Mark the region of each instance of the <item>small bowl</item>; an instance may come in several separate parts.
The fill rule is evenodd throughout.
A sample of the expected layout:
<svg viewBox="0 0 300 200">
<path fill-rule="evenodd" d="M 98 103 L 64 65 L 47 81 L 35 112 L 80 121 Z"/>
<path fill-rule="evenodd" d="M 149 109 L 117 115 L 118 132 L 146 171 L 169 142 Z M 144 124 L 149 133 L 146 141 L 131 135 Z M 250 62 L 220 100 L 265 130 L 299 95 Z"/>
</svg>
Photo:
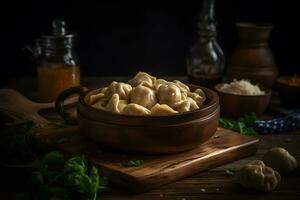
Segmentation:
<svg viewBox="0 0 300 200">
<path fill-rule="evenodd" d="M 91 95 L 98 93 L 100 89 L 86 91 L 82 92 L 83 90 L 77 87 L 66 90 L 59 96 L 56 104 L 56 108 L 59 114 L 68 121 L 72 121 L 69 116 L 75 116 L 64 111 L 63 103 L 65 98 L 75 93 L 82 93 L 79 98 L 77 109 L 77 119 L 81 133 L 99 144 L 118 149 L 133 152 L 138 152 L 150 154 L 176 153 L 192 149 L 205 142 L 216 132 L 218 125 L 220 108 L 218 94 L 211 90 L 203 87 L 189 85 L 192 92 L 198 88 L 203 90 L 207 96 L 207 100 L 204 106 L 200 109 L 192 111 L 164 116 L 141 116 L 123 115 L 97 109 L 88 104 L 87 101 Z"/>
<path fill-rule="evenodd" d="M 276 79 L 276 83 L 275 86 L 284 105 L 284 106 L 291 107 L 300 107 L 300 86 L 289 85 L 280 81 L 287 79 L 292 77 L 290 76 L 281 76 L 283 77 L 279 77 Z"/>
<path fill-rule="evenodd" d="M 224 83 L 220 83 L 215 86 L 215 90 L 218 92 L 220 101 L 221 113 L 223 115 L 227 117 L 234 118 L 238 118 L 243 116 L 251 112 L 255 112 L 257 116 L 261 115 L 266 109 L 270 101 L 271 95 L 271 90 L 267 88 L 263 87 L 259 87 L 266 93 L 263 95 L 240 95 L 227 93 L 220 91 L 220 87 L 225 84 Z"/>
</svg>

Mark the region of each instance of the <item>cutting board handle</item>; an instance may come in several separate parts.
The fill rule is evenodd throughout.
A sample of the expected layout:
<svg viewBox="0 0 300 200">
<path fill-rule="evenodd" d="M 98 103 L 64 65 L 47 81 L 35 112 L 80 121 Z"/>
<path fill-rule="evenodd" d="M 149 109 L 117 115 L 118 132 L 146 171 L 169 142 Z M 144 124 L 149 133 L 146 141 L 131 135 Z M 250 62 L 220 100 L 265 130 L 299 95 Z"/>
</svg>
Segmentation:
<svg viewBox="0 0 300 200">
<path fill-rule="evenodd" d="M 54 103 L 39 103 L 33 102 L 31 101 L 15 90 L 8 88 L 2 88 L 4 89 L 0 89 L 0 109 L 1 111 L 6 113 L 15 118 L 20 118 L 32 120 L 34 123 L 39 125 L 43 127 L 47 126 L 50 122 L 47 120 L 39 114 L 39 111 L 45 109 L 49 109 L 54 108 Z"/>
<path fill-rule="evenodd" d="M 55 108 L 55 104 L 54 102 L 48 103 L 40 103 L 32 102 L 17 91 L 9 88 L 1 88 L 0 91 L 0 111 L 4 112 L 16 119 L 26 119 L 31 120 L 37 125 L 40 127 L 49 127 L 50 122 L 42 116 L 40 115 L 40 111 L 49 109 L 53 109 Z M 78 97 L 72 97 L 74 98 L 69 98 L 65 103 L 65 104 L 70 106 L 74 104 L 74 103 L 78 101 Z"/>
<path fill-rule="evenodd" d="M 64 101 L 69 97 L 75 94 L 79 94 L 80 96 L 83 92 L 87 91 L 87 87 L 77 86 L 65 90 L 58 96 L 55 107 L 56 111 L 68 124 L 75 125 L 77 124 L 77 114 L 76 110 L 74 111 L 66 111 L 66 109 L 64 107 Z"/>
</svg>

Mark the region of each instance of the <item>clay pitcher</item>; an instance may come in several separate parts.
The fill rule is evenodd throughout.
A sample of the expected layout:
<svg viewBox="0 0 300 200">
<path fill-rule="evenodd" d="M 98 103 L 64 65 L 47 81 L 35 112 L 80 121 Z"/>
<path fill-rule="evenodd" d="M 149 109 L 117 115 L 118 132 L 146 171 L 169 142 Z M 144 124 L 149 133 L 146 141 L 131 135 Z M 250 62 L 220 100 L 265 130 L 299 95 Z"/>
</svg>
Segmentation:
<svg viewBox="0 0 300 200">
<path fill-rule="evenodd" d="M 254 23 L 237 23 L 239 34 L 239 42 L 231 57 L 227 71 L 227 73 L 229 80 L 235 79 L 247 79 L 254 83 L 262 85 L 266 87 L 272 87 L 275 81 L 278 71 L 275 65 L 273 54 L 268 46 L 268 40 L 270 35 L 271 29 L 274 27 L 270 24 Z"/>
</svg>

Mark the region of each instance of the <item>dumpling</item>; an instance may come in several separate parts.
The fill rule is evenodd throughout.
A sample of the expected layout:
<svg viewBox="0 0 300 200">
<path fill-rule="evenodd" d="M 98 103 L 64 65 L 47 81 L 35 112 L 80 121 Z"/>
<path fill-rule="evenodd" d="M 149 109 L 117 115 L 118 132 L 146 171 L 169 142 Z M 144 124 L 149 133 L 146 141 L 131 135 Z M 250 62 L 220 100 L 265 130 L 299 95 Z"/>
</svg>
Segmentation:
<svg viewBox="0 0 300 200">
<path fill-rule="evenodd" d="M 155 89 L 158 90 L 160 86 L 165 85 L 174 85 L 178 87 L 181 93 L 181 100 L 186 100 L 187 98 L 187 92 L 189 91 L 189 87 L 181 82 L 177 80 L 175 80 L 172 82 L 167 81 L 163 79 L 157 79 L 155 85 Z"/>
<path fill-rule="evenodd" d="M 172 84 L 169 84 L 165 85 L 161 85 L 158 90 L 158 95 L 159 103 L 162 104 L 166 104 L 172 107 L 173 109 L 173 105 L 180 101 L 181 101 L 182 96 L 180 90 L 176 85 Z"/>
<path fill-rule="evenodd" d="M 198 89 L 194 92 L 187 92 L 187 96 L 191 98 L 196 101 L 199 107 L 200 107 L 204 104 L 206 97 L 204 93 L 201 89 Z"/>
<path fill-rule="evenodd" d="M 91 95 L 89 98 L 88 104 L 89 103 L 91 105 L 93 105 L 99 101 L 100 101 L 105 98 L 105 95 L 102 93 L 97 93 L 99 94 Z"/>
<path fill-rule="evenodd" d="M 123 110 L 128 104 L 127 100 L 120 100 L 118 106 L 119 111 L 122 112 Z"/>
<path fill-rule="evenodd" d="M 107 99 L 102 99 L 98 101 L 94 104 L 92 104 L 92 107 L 99 109 L 106 110 L 105 106 L 107 105 Z"/>
<path fill-rule="evenodd" d="M 105 94 L 104 93 L 108 90 L 108 87 L 105 87 L 101 89 L 101 93 Z"/>
<path fill-rule="evenodd" d="M 196 93 L 200 95 L 204 100 L 205 101 L 206 100 L 206 96 L 203 90 L 198 88 L 199 89 L 197 89 L 193 92 Z"/>
<path fill-rule="evenodd" d="M 187 92 L 182 92 L 181 95 L 181 100 L 187 100 L 188 96 L 187 97 Z"/>
<path fill-rule="evenodd" d="M 108 102 L 108 104 L 106 106 L 106 110 L 116 113 L 119 113 L 118 106 L 119 100 L 119 96 L 116 92 L 115 94 L 113 94 Z"/>
<path fill-rule="evenodd" d="M 110 84 L 110 85 L 106 90 L 105 88 L 104 94 L 106 98 L 110 99 L 112 95 L 116 93 L 118 94 L 120 99 L 124 100 L 128 100 L 128 98 L 129 94 L 132 89 L 131 85 L 125 83 L 119 82 L 115 82 L 115 81 Z"/>
<path fill-rule="evenodd" d="M 129 80 L 128 83 L 133 87 L 137 87 L 135 86 L 142 85 L 148 87 L 153 88 L 155 83 L 156 78 L 152 76 L 151 77 L 148 73 L 142 72 L 138 72 L 133 79 Z"/>
<path fill-rule="evenodd" d="M 191 92 L 189 86 L 179 81 L 180 80 L 169 81 L 162 79 L 158 79 L 144 72 L 139 72 L 127 83 L 118 82 L 114 81 L 107 87 L 102 88 L 100 93 L 91 96 L 88 101 L 92 106 L 96 108 L 110 111 L 114 113 L 118 113 L 132 115 L 165 115 L 174 113 L 191 111 L 198 109 L 202 106 L 206 99 L 205 93 L 201 89 L 197 89 L 193 92 Z"/>
<path fill-rule="evenodd" d="M 185 112 L 194 110 L 199 109 L 199 107 L 196 102 L 196 101 L 189 97 L 187 97 L 187 99 L 180 102 L 176 104 L 175 109 L 176 110 L 180 112 Z"/>
<path fill-rule="evenodd" d="M 155 82 L 155 89 L 158 90 L 161 85 L 166 85 L 170 83 L 170 82 L 167 81 L 163 79 L 157 79 Z"/>
<path fill-rule="evenodd" d="M 142 85 L 138 85 L 137 87 L 133 88 L 129 95 L 130 103 L 133 103 L 138 104 L 149 109 L 154 106 L 157 102 L 157 100 L 156 96 L 155 91 L 149 88 Z"/>
<path fill-rule="evenodd" d="M 155 83 L 155 89 L 158 90 L 158 88 L 162 85 L 168 85 L 173 84 L 177 86 L 180 90 L 181 92 L 185 92 L 185 93 L 189 91 L 190 91 L 189 87 L 178 80 L 175 80 L 172 82 L 167 81 L 163 79 L 157 79 Z"/>
<path fill-rule="evenodd" d="M 121 114 L 134 115 L 150 115 L 151 113 L 152 112 L 148 109 L 140 105 L 133 103 L 129 103 L 131 104 L 126 105 L 122 111 Z"/>
<path fill-rule="evenodd" d="M 119 96 L 116 92 L 115 94 L 113 94 L 111 98 L 108 102 L 105 108 L 105 110 L 110 111 L 114 113 L 119 113 L 126 107 L 127 103 L 127 101 L 125 100 L 121 100 L 120 101 Z"/>
<path fill-rule="evenodd" d="M 165 104 L 157 104 L 151 108 L 151 115 L 169 115 L 171 114 L 178 113 L 178 112 L 172 109 L 172 108 Z"/>
<path fill-rule="evenodd" d="M 175 83 L 176 86 L 178 86 L 181 92 L 189 92 L 190 91 L 189 87 L 178 80 L 174 80 L 173 83 Z"/>
</svg>

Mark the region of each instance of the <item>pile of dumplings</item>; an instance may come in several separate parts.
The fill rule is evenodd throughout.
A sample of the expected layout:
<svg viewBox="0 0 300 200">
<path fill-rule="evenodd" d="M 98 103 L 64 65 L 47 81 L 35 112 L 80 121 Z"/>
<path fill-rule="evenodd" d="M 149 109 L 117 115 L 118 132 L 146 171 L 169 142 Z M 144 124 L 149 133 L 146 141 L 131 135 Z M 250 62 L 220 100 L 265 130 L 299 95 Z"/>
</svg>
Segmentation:
<svg viewBox="0 0 300 200">
<path fill-rule="evenodd" d="M 177 80 L 171 82 L 163 79 L 158 79 L 144 72 L 139 72 L 127 83 L 113 81 L 108 87 L 101 89 L 100 93 L 90 96 L 88 103 L 95 108 L 104 110 L 119 114 L 132 115 L 168 115 L 195 110 L 202 107 L 206 99 L 205 93 L 200 89 L 196 89 L 193 93 L 188 86 Z"/>
</svg>

